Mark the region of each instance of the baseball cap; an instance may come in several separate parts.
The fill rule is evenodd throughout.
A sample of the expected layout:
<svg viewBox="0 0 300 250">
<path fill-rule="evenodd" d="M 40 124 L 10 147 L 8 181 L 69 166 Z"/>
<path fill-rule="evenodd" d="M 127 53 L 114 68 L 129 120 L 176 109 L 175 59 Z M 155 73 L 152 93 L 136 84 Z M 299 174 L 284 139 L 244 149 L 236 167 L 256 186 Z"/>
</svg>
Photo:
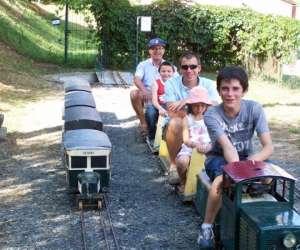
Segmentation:
<svg viewBox="0 0 300 250">
<path fill-rule="evenodd" d="M 154 46 L 166 46 L 166 41 L 163 40 L 159 38 L 155 38 L 151 39 L 148 43 L 148 47 L 150 48 Z"/>
</svg>

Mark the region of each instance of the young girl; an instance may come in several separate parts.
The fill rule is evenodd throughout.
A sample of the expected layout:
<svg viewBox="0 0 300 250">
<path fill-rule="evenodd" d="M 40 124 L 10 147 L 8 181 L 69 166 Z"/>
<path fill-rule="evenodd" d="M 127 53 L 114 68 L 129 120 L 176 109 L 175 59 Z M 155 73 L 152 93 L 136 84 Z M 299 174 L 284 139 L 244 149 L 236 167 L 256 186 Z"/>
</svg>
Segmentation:
<svg viewBox="0 0 300 250">
<path fill-rule="evenodd" d="M 205 125 L 203 119 L 204 112 L 207 110 L 208 106 L 212 104 L 209 100 L 207 91 L 203 88 L 199 87 L 194 87 L 190 92 L 189 96 L 187 100 L 187 115 L 183 121 L 183 143 L 180 151 L 177 156 L 176 161 L 176 165 L 178 174 L 180 178 L 180 184 L 178 189 L 179 193 L 183 193 L 186 181 L 186 175 L 187 171 L 190 161 L 192 153 L 192 149 L 196 148 L 200 154 L 201 153 L 205 154 L 211 149 L 211 145 L 209 136 Z"/>
<path fill-rule="evenodd" d="M 166 61 L 164 61 L 159 67 L 160 79 L 158 79 L 154 82 L 152 84 L 152 102 L 153 106 L 152 105 L 147 107 L 148 108 L 153 107 L 153 110 L 152 109 L 151 112 L 156 112 L 156 121 L 151 121 L 146 115 L 146 119 L 148 127 L 148 138 L 150 142 L 154 140 L 155 136 L 156 128 L 156 124 L 158 119 L 158 115 L 163 115 L 163 116 L 167 114 L 167 109 L 166 111 L 165 103 L 163 98 L 164 94 L 164 87 L 165 81 L 166 81 L 173 76 L 175 70 L 174 66 L 170 63 Z M 149 109 L 148 112 L 150 112 L 150 111 Z"/>
</svg>

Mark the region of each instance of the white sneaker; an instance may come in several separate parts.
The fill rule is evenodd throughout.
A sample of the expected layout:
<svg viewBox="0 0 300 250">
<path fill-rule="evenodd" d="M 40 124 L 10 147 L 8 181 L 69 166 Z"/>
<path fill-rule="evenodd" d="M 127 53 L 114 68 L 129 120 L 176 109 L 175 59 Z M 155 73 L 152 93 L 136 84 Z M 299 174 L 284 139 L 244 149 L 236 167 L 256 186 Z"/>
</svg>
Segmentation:
<svg viewBox="0 0 300 250">
<path fill-rule="evenodd" d="M 214 235 L 212 227 L 208 227 L 206 228 L 201 228 L 199 234 L 197 241 L 198 245 L 199 243 L 200 248 L 213 248 L 214 246 Z"/>
<path fill-rule="evenodd" d="M 168 177 L 168 183 L 171 185 L 176 185 L 180 183 L 180 181 L 178 173 L 176 169 L 172 170 L 170 170 Z"/>
</svg>

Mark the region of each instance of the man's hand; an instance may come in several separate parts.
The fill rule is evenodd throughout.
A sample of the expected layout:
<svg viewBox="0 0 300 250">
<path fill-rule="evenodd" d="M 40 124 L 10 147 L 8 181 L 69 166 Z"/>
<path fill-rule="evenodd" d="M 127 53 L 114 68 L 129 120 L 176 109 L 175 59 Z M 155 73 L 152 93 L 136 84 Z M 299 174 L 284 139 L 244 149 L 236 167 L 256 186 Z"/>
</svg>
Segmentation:
<svg viewBox="0 0 300 250">
<path fill-rule="evenodd" d="M 141 97 L 144 103 L 146 103 L 151 100 L 151 93 L 149 93 L 149 91 L 147 89 L 143 88 L 141 90 Z"/>
<path fill-rule="evenodd" d="M 198 152 L 203 154 L 207 152 L 207 145 L 205 144 L 198 144 L 197 147 L 196 146 Z"/>
<path fill-rule="evenodd" d="M 186 114 L 185 110 L 180 110 L 175 112 L 173 111 L 168 110 L 168 116 L 171 118 L 178 117 L 183 118 L 187 115 Z"/>
<path fill-rule="evenodd" d="M 168 115 L 167 114 L 167 110 L 165 110 L 165 109 L 161 107 L 160 109 L 159 107 L 159 115 L 164 116 Z"/>
<path fill-rule="evenodd" d="M 174 102 L 168 104 L 168 110 L 174 112 L 176 112 L 182 109 L 183 109 L 184 105 L 185 107 L 186 102 L 185 98 L 184 100 L 182 100 Z"/>
<path fill-rule="evenodd" d="M 196 147 L 198 152 L 201 153 L 205 154 L 206 153 L 211 150 L 212 146 L 209 142 L 208 144 L 197 144 L 197 145 Z"/>
</svg>

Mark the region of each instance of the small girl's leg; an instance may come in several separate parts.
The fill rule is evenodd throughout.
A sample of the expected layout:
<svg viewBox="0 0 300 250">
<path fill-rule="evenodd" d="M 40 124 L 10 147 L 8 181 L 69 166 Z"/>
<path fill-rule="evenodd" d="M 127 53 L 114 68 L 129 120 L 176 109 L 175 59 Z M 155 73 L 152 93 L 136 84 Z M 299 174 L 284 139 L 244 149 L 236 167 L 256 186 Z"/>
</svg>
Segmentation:
<svg viewBox="0 0 300 250">
<path fill-rule="evenodd" d="M 187 155 L 180 155 L 176 160 L 176 165 L 178 174 L 180 178 L 180 186 L 182 186 L 184 188 L 186 181 L 186 175 L 187 171 L 190 161 L 191 157 Z"/>
</svg>

